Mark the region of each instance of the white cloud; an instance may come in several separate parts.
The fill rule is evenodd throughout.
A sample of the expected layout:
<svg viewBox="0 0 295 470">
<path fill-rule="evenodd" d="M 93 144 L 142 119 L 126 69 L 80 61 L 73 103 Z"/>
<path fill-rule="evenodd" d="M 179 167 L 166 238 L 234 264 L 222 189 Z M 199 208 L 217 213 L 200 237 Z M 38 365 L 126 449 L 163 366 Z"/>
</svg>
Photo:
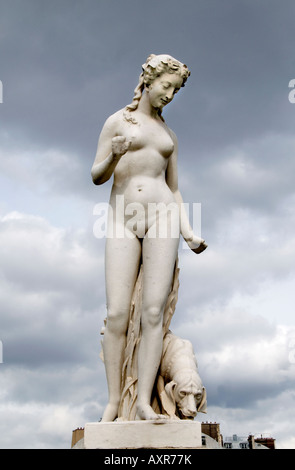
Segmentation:
<svg viewBox="0 0 295 470">
<path fill-rule="evenodd" d="M 55 227 L 49 224 L 44 218 L 14 212 L 6 215 L 0 221 L 0 241 L 1 272 L 7 281 L 20 286 L 27 291 L 35 292 L 39 290 L 49 292 L 53 290 L 57 291 L 61 288 L 73 290 L 72 294 L 93 288 L 98 265 L 102 267 L 103 259 L 90 252 L 86 240 L 89 236 L 89 245 L 94 244 L 89 235 L 82 230 L 71 231 Z"/>
<path fill-rule="evenodd" d="M 277 447 L 293 446 L 294 432 L 292 413 L 294 409 L 294 402 L 295 364 L 290 359 L 290 337 L 295 337 L 295 328 L 288 326 L 277 326 L 261 316 L 248 313 L 246 309 L 242 311 L 225 306 L 223 310 L 209 310 L 199 315 L 195 308 L 195 319 L 172 329 L 177 335 L 192 340 L 199 365 L 199 371 L 207 390 L 208 402 L 208 415 L 198 414 L 198 420 L 220 422 L 222 435 L 231 435 L 235 433 L 240 435 L 257 434 L 270 434 L 277 439 Z"/>
<path fill-rule="evenodd" d="M 67 230 L 51 226 L 44 218 L 11 212 L 0 220 L 0 266 L 1 338 L 3 345 L 5 361 L 9 362 L 38 364 L 44 362 L 54 362 L 77 360 L 79 355 L 85 360 L 98 337 L 105 313 L 103 253 L 98 251 L 93 234 L 80 230 Z M 86 338 L 93 329 L 97 327 L 97 335 L 92 335 L 89 342 Z"/>
<path fill-rule="evenodd" d="M 85 408 L 83 405 L 77 406 L 33 403 L 22 404 L 6 402 L 5 405 L 0 405 L 1 419 L 1 424 L 0 426 L 2 435 L 1 444 L 1 449 L 48 449 L 52 448 L 69 449 L 71 445 L 72 431 L 85 423 Z"/>
<path fill-rule="evenodd" d="M 237 207 L 226 210 L 216 218 L 209 232 L 202 227 L 202 235 L 208 243 L 208 249 L 202 254 L 197 256 L 187 250 L 180 251 L 180 272 L 181 291 L 187 300 L 186 305 L 197 305 L 202 308 L 203 303 L 226 302 L 230 300 L 240 298 L 242 306 L 246 299 L 250 300 L 253 295 L 269 295 L 269 299 L 275 296 L 275 291 L 271 292 L 273 287 L 279 294 L 279 289 L 286 294 L 288 285 L 288 296 L 291 300 L 293 294 L 292 281 L 295 275 L 293 259 L 295 258 L 295 244 L 294 240 L 295 220 L 294 205 L 291 197 L 280 211 L 268 212 L 261 212 L 249 207 Z M 276 298 L 276 305 L 280 301 Z"/>
<path fill-rule="evenodd" d="M 283 391 L 283 392 L 273 399 L 262 398 L 260 402 L 249 408 L 232 408 L 218 407 L 214 406 L 208 410 L 209 412 L 205 419 L 209 421 L 215 421 L 220 423 L 220 430 L 224 437 L 236 434 L 240 436 L 247 437 L 251 434 L 258 438 L 262 435 L 265 437 L 272 437 L 276 439 L 276 449 L 294 449 L 295 445 L 294 428 L 293 424 L 294 420 L 294 390 Z"/>
<path fill-rule="evenodd" d="M 295 449 L 295 437 L 287 437 L 281 442 L 279 442 L 279 447 L 277 448 L 284 449 Z"/>
</svg>

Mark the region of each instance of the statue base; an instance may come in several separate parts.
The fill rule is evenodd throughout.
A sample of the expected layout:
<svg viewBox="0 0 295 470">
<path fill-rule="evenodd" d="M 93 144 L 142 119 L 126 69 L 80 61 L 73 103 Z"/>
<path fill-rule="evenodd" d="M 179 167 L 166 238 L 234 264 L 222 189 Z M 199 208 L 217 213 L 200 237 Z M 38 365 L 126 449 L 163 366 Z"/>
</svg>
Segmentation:
<svg viewBox="0 0 295 470">
<path fill-rule="evenodd" d="M 148 420 L 109 422 L 87 423 L 85 426 L 83 443 L 80 442 L 84 449 L 198 449 L 202 448 L 202 440 L 201 423 L 196 421 L 159 419 L 161 420 Z"/>
</svg>

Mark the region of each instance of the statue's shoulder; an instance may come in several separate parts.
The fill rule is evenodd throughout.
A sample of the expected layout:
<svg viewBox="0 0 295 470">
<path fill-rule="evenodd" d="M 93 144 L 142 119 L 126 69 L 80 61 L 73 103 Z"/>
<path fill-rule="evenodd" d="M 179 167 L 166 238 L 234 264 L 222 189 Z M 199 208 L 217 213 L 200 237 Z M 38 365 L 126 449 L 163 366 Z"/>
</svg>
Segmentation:
<svg viewBox="0 0 295 470">
<path fill-rule="evenodd" d="M 111 132 L 115 132 L 117 131 L 119 126 L 122 124 L 124 117 L 124 109 L 120 109 L 108 117 L 105 121 L 104 126 L 103 126 L 105 130 Z"/>
<path fill-rule="evenodd" d="M 121 122 L 124 117 L 124 114 L 125 108 L 122 108 L 111 115 L 107 118 L 106 123 L 114 124 L 117 123 Z"/>
<path fill-rule="evenodd" d="M 125 111 L 126 113 L 126 108 L 125 107 L 121 109 L 120 109 L 113 114 L 112 117 L 115 119 L 122 119 L 124 115 Z"/>
</svg>

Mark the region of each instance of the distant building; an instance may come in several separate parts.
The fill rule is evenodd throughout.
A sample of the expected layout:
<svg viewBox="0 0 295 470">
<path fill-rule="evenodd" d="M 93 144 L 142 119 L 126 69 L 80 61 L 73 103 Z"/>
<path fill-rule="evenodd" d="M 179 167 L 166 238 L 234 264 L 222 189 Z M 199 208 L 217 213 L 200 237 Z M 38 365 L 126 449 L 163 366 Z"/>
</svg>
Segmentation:
<svg viewBox="0 0 295 470">
<path fill-rule="evenodd" d="M 73 448 L 78 442 L 83 440 L 84 438 L 84 427 L 79 427 L 72 431 L 72 437 L 71 448 Z"/>
<path fill-rule="evenodd" d="M 260 448 L 276 449 L 275 443 L 275 439 L 271 437 L 262 437 L 264 436 L 254 438 L 254 436 L 250 435 L 248 439 L 249 439 L 249 442 L 250 446 L 253 445 L 253 440 L 254 442 L 254 447 L 255 449 Z"/>
<path fill-rule="evenodd" d="M 241 437 L 236 434 L 233 434 L 232 436 L 224 438 L 223 447 L 223 448 L 228 449 L 250 449 L 250 447 L 249 442 L 247 437 Z"/>
<path fill-rule="evenodd" d="M 213 439 L 222 447 L 222 436 L 220 433 L 220 424 L 215 422 L 214 423 L 210 422 L 202 422 L 201 425 L 201 429 L 202 433 L 212 438 Z"/>
<path fill-rule="evenodd" d="M 220 432 L 220 423 L 203 422 L 201 426 L 202 426 L 202 433 L 205 435 L 203 440 L 205 441 L 207 435 L 218 443 L 221 448 L 228 449 L 275 449 L 275 439 L 271 437 L 254 437 L 252 434 L 247 437 L 238 436 L 237 434 L 233 434 L 232 436 L 228 436 L 224 438 Z"/>
</svg>

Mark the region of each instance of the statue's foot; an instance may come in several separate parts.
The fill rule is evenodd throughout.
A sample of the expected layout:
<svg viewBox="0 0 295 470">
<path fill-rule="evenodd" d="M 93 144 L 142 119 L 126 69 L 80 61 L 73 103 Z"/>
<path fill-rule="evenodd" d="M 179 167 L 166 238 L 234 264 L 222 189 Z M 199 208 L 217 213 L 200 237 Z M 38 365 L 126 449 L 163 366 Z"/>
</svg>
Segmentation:
<svg viewBox="0 0 295 470">
<path fill-rule="evenodd" d="M 156 420 L 163 419 L 166 417 L 163 415 L 157 414 L 152 408 L 150 405 L 138 405 L 137 408 L 137 415 L 139 419 L 144 420 Z"/>
<path fill-rule="evenodd" d="M 106 408 L 103 414 L 102 421 L 103 422 L 108 422 L 113 421 L 117 418 L 118 412 L 118 406 L 110 403 L 106 406 Z"/>
</svg>

